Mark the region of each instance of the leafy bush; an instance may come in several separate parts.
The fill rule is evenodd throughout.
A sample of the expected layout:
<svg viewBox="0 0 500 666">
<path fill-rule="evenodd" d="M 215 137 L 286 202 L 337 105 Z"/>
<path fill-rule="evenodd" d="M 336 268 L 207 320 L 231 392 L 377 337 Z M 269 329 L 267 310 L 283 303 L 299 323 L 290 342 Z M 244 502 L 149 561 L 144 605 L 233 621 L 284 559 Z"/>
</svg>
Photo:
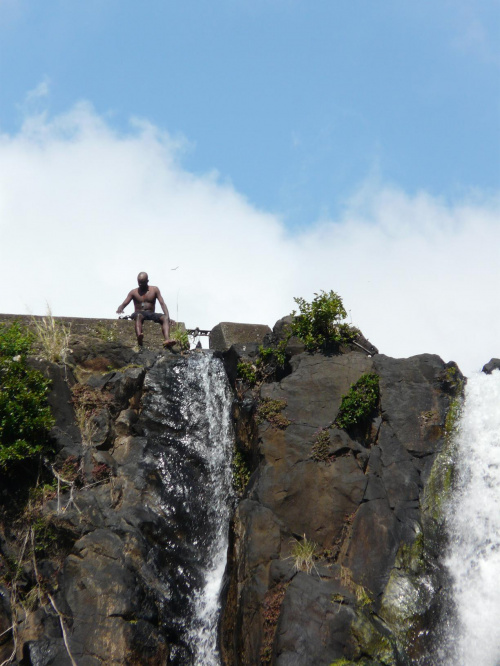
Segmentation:
<svg viewBox="0 0 500 666">
<path fill-rule="evenodd" d="M 318 293 L 310 304 L 303 298 L 294 298 L 299 308 L 299 313 L 292 311 L 294 318 L 291 327 L 291 335 L 296 336 L 304 342 L 306 349 L 312 351 L 326 346 L 333 343 L 339 344 L 351 341 L 359 334 L 357 330 L 342 322 L 347 316 L 341 297 L 333 291 L 327 293 L 322 291 Z"/>
<path fill-rule="evenodd" d="M 240 361 L 237 366 L 237 376 L 245 381 L 251 387 L 255 385 L 257 381 L 257 370 L 255 366 L 251 363 L 246 361 Z"/>
<path fill-rule="evenodd" d="M 55 424 L 50 409 L 45 402 L 51 381 L 46 379 L 40 371 L 27 367 L 26 356 L 30 351 L 34 338 L 16 322 L 10 325 L 0 325 L 0 467 L 5 469 L 11 461 L 32 458 L 46 448 L 48 443 L 48 431 Z"/>
<path fill-rule="evenodd" d="M 361 376 L 359 380 L 352 385 L 347 395 L 343 396 L 340 408 L 334 424 L 337 427 L 345 429 L 361 423 L 369 417 L 377 404 L 379 395 L 379 378 L 377 374 L 373 373 L 368 373 Z"/>
<path fill-rule="evenodd" d="M 285 365 L 286 359 L 286 347 L 291 336 L 289 333 L 285 338 L 280 341 L 276 346 L 267 347 L 259 346 L 259 355 L 258 360 L 259 364 L 274 364 L 282 369 Z"/>
</svg>

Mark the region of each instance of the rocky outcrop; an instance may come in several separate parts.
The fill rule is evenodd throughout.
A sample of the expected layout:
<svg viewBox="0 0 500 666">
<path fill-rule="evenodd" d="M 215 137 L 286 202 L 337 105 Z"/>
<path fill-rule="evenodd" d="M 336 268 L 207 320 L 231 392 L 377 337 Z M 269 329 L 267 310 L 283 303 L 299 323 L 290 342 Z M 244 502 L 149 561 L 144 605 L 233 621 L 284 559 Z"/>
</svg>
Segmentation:
<svg viewBox="0 0 500 666">
<path fill-rule="evenodd" d="M 399 664 L 432 662 L 428 628 L 439 611 L 442 571 L 435 559 L 428 563 L 425 558 L 437 548 L 439 513 L 430 511 L 429 482 L 435 464 L 446 443 L 446 418 L 455 395 L 460 392 L 460 374 L 456 366 L 429 354 L 401 360 L 351 351 L 336 355 L 298 353 L 291 359 L 291 373 L 278 382 L 263 385 L 256 398 L 257 406 L 268 404 L 281 406 L 282 422 L 260 419 L 257 438 L 252 443 L 261 457 L 234 518 L 234 542 L 230 560 L 233 574 L 223 621 L 223 660 L 226 665 L 266 664 L 327 666 L 343 658 L 366 664 Z M 380 385 L 380 403 L 367 422 L 346 432 L 333 426 L 343 397 L 353 383 L 366 373 L 377 373 Z M 308 565 L 299 559 L 305 547 L 312 544 L 315 553 Z M 434 484 L 433 493 L 442 491 Z"/>
<path fill-rule="evenodd" d="M 242 491 L 232 522 L 220 633 L 221 657 L 226 666 L 254 666 L 260 664 L 319 666 L 350 662 L 371 665 L 432 665 L 432 629 L 440 613 L 446 586 L 439 557 L 442 547 L 441 501 L 450 484 L 450 433 L 463 379 L 457 367 L 429 354 L 398 360 L 380 355 L 367 339 L 326 353 L 307 353 L 298 339 L 287 340 L 285 365 L 251 390 L 238 377 L 238 362 L 256 363 L 260 345 L 282 339 L 287 322 L 284 318 L 272 330 L 258 330 L 258 340 L 246 339 L 219 353 L 234 389 L 235 476 Z M 161 351 L 155 343 L 137 353 L 130 321 L 124 338 L 89 322 L 74 331 L 67 366 L 31 360 L 53 380 L 49 400 L 57 422 L 52 432 L 55 451 L 41 466 L 20 466 L 0 481 L 0 661 L 36 666 L 196 664 L 189 626 L 195 612 L 194 602 L 210 562 L 209 527 L 221 511 L 210 507 L 213 490 L 208 472 L 210 453 L 202 453 L 197 435 L 201 427 L 192 405 L 207 403 L 207 388 L 198 375 L 186 375 L 186 366 L 198 355 Z M 368 416 L 345 429 L 336 424 L 342 399 L 357 380 L 368 374 L 379 377 L 379 402 Z M 211 406 L 212 414 L 223 404 L 219 395 Z"/>
<path fill-rule="evenodd" d="M 483 372 L 487 374 L 491 374 L 494 370 L 496 370 L 500 369 L 500 359 L 496 358 L 492 358 L 488 363 L 483 366 L 482 371 Z"/>
<path fill-rule="evenodd" d="M 182 355 L 166 351 L 137 353 L 114 342 L 94 344 L 93 352 L 80 336 L 73 346 L 73 360 L 80 360 L 72 368 L 35 360 L 31 361 L 53 379 L 50 401 L 57 422 L 52 432 L 56 453 L 40 473 L 21 476 L 22 466 L 13 470 L 14 479 L 3 476 L 0 515 L 0 661 L 38 666 L 76 664 L 83 666 L 186 664 L 194 659 L 188 631 L 196 591 L 201 589 L 210 555 L 211 522 L 202 518 L 211 508 L 205 497 L 213 480 L 207 470 L 210 464 L 199 448 L 208 424 L 184 404 L 206 405 L 206 376 L 189 379 L 188 365 L 204 354 Z M 95 358 L 106 358 L 116 369 L 105 373 L 88 370 Z M 21 485 L 25 488 L 14 499 L 10 490 Z"/>
<path fill-rule="evenodd" d="M 271 330 L 267 325 L 250 324 L 227 322 L 221 322 L 210 331 L 209 342 L 210 349 L 217 351 L 224 351 L 230 348 L 232 345 L 249 343 L 258 344 L 263 342 L 266 335 L 270 334 Z"/>
</svg>

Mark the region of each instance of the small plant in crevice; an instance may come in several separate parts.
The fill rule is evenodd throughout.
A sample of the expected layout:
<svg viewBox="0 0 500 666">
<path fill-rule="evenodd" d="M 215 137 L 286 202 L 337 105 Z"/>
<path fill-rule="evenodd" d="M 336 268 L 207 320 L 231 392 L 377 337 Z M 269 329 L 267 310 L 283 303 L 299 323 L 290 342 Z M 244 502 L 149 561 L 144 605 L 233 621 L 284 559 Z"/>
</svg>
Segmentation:
<svg viewBox="0 0 500 666">
<path fill-rule="evenodd" d="M 275 429 L 284 429 L 290 425 L 291 421 L 281 413 L 288 403 L 284 400 L 280 400 L 268 398 L 263 398 L 259 403 L 257 407 L 256 418 L 258 424 L 268 421 Z"/>
<path fill-rule="evenodd" d="M 340 570 L 340 581 L 342 585 L 353 593 L 354 593 L 358 606 L 362 608 L 373 603 L 373 599 L 364 586 L 356 583 L 353 579 L 351 570 L 347 567 L 341 565 Z"/>
<path fill-rule="evenodd" d="M 67 482 L 72 483 L 76 482 L 80 477 L 82 473 L 82 469 L 80 461 L 75 456 L 71 455 L 63 461 L 62 465 L 59 471 L 61 477 L 63 477 Z"/>
<path fill-rule="evenodd" d="M 286 594 L 287 584 L 283 583 L 278 583 L 275 587 L 271 588 L 266 594 L 262 604 L 264 624 L 263 625 L 263 638 L 260 656 L 261 664 L 269 664 L 272 659 L 272 649 L 277 625 L 281 610 L 282 605 Z"/>
<path fill-rule="evenodd" d="M 96 337 L 105 342 L 116 342 L 118 339 L 118 335 L 117 322 L 113 322 L 112 324 L 107 324 L 103 322 L 98 322 L 95 327 L 95 331 Z"/>
<path fill-rule="evenodd" d="M 360 425 L 368 419 L 377 405 L 379 397 L 379 378 L 377 374 L 373 373 L 368 373 L 361 376 L 359 380 L 352 385 L 347 394 L 342 397 L 340 408 L 334 423 L 337 428 L 348 429 L 356 425 Z"/>
<path fill-rule="evenodd" d="M 328 429 L 319 429 L 315 435 L 312 448 L 311 458 L 317 462 L 325 462 L 329 460 L 330 454 L 330 435 Z"/>
<path fill-rule="evenodd" d="M 98 427 L 94 418 L 100 410 L 109 406 L 112 402 L 112 396 L 110 393 L 97 390 L 85 384 L 78 383 L 71 388 L 72 396 L 72 402 L 74 406 L 76 422 L 79 428 L 84 444 L 91 445 L 98 431 Z"/>
<path fill-rule="evenodd" d="M 34 549 L 37 554 L 46 554 L 57 548 L 59 536 L 59 532 L 51 521 L 47 517 L 40 515 L 32 523 L 31 527 L 34 533 Z"/>
<path fill-rule="evenodd" d="M 92 473 L 92 477 L 97 481 L 102 481 L 106 480 L 110 478 L 112 474 L 112 470 L 107 464 L 103 463 L 97 463 L 93 466 Z"/>
<path fill-rule="evenodd" d="M 256 366 L 250 362 L 246 361 L 240 361 L 237 366 L 237 377 L 241 379 L 245 382 L 251 387 L 255 386 L 257 382 L 258 371 Z"/>
<path fill-rule="evenodd" d="M 289 333 L 274 346 L 264 347 L 262 344 L 259 348 L 258 364 L 263 366 L 267 365 L 271 366 L 275 366 L 279 368 L 284 368 L 286 361 L 286 347 L 291 336 L 291 333 Z"/>
<path fill-rule="evenodd" d="M 190 349 L 190 343 L 188 331 L 184 329 L 177 325 L 175 327 L 173 326 L 170 333 L 170 338 L 176 341 L 180 347 L 184 351 Z"/>
<path fill-rule="evenodd" d="M 318 547 L 316 543 L 311 540 L 308 540 L 304 533 L 302 540 L 294 538 L 290 556 L 293 560 L 296 571 L 304 571 L 309 574 L 310 574 L 314 566 L 314 558 Z"/>
<path fill-rule="evenodd" d="M 442 388 L 447 392 L 456 397 L 458 397 L 462 395 L 466 380 L 461 373 L 458 367 L 454 362 L 450 362 L 441 375 Z"/>
<path fill-rule="evenodd" d="M 247 485 L 251 475 L 250 469 L 243 453 L 235 447 L 233 451 L 232 467 L 233 477 L 233 488 L 240 497 L 242 495 Z"/>
</svg>

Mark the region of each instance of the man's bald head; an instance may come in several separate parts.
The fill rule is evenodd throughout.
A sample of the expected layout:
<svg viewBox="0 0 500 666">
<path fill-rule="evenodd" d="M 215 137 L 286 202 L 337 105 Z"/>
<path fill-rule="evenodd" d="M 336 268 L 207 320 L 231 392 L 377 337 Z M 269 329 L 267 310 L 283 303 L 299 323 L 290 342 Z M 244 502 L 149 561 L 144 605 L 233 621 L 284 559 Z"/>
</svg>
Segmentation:
<svg viewBox="0 0 500 666">
<path fill-rule="evenodd" d="M 148 282 L 148 274 L 145 272 L 140 272 L 137 277 L 137 280 L 139 284 L 143 283 L 143 284 Z"/>
</svg>

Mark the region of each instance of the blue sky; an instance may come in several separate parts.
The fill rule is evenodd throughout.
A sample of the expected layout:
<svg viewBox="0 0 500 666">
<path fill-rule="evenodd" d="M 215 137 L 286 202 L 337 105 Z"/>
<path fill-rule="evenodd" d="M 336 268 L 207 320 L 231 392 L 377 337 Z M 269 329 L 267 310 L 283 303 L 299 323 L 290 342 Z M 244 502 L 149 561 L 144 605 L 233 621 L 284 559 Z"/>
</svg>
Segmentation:
<svg viewBox="0 0 500 666">
<path fill-rule="evenodd" d="M 489 248 L 497 231 L 500 176 L 500 4 L 498 0 L 366 1 L 308 0 L 198 0 L 172 1 L 92 0 L 0 0 L 0 177 L 0 228 L 11 246 L 24 239 L 29 264 L 36 266 L 40 244 L 47 244 L 45 257 L 74 247 L 80 230 L 99 232 L 100 250 L 89 248 L 86 257 L 98 267 L 107 258 L 131 252 L 125 272 L 118 263 L 115 283 L 105 277 L 106 290 L 117 289 L 116 305 L 133 284 L 124 285 L 125 275 L 157 265 L 155 284 L 171 283 L 170 269 L 183 260 L 185 317 L 204 318 L 193 325 L 212 325 L 218 321 L 244 317 L 246 312 L 213 292 L 235 280 L 227 255 L 240 255 L 237 267 L 244 283 L 251 282 L 259 265 L 265 276 L 259 294 L 244 293 L 248 316 L 269 322 L 293 308 L 293 295 L 310 296 L 315 290 L 334 288 L 352 299 L 356 319 L 371 321 L 377 335 L 386 335 L 383 323 L 372 322 L 376 309 L 362 299 L 367 287 L 399 311 L 406 295 L 392 287 L 394 274 L 415 263 L 415 272 L 397 283 L 422 284 L 422 308 L 427 306 L 425 269 L 460 237 L 465 249 L 478 237 L 470 229 L 487 219 L 484 245 Z M 40 287 L 57 314 L 113 316 L 110 310 L 81 295 L 76 304 L 58 283 L 55 254 Z M 427 314 L 433 336 L 419 335 L 406 349 L 388 337 L 386 354 L 436 350 L 418 346 L 436 344 L 454 331 L 455 318 L 435 322 L 439 306 Z M 370 230 L 387 239 L 377 260 L 394 259 L 384 276 L 373 255 L 358 245 Z M 197 270 L 216 272 L 201 309 L 188 275 Z M 450 284 L 436 300 L 459 314 L 460 302 L 454 303 L 451 284 L 462 279 L 446 266 L 446 274 L 430 282 Z M 25 306 L 38 311 L 44 294 L 32 295 L 35 270 L 26 268 Z M 340 273 L 339 251 L 363 254 L 363 267 Z M 497 279 L 478 264 L 470 269 L 481 281 L 466 282 L 477 290 Z M 141 247 L 169 227 L 162 252 L 155 242 L 144 256 Z M 314 242 L 320 255 L 334 235 L 333 253 L 316 266 Z M 28 232 L 36 218 L 46 231 L 45 239 Z M 19 302 L 4 295 L 0 311 L 11 311 Z M 2 248 L 4 271 L 13 270 L 12 257 Z M 195 248 L 195 239 L 182 241 L 189 228 L 204 241 Z M 47 241 L 65 229 L 64 243 Z M 187 202 L 173 206 L 181 189 Z M 78 262 L 70 262 L 68 270 L 84 270 Z M 210 247 L 210 230 L 221 239 Z M 131 183 L 141 184 L 131 201 Z M 135 231 L 132 212 L 144 232 Z M 426 201 L 426 219 L 417 214 Z M 290 268 L 277 272 L 279 261 Z M 92 175 L 103 170 L 99 183 Z M 180 287 L 167 294 L 171 301 Z"/>
<path fill-rule="evenodd" d="M 471 188 L 497 189 L 500 176 L 500 10 L 498 1 L 362 2 L 275 0 L 251 2 L 246 0 L 169 2 L 162 0 L 143 2 L 46 0 L 42 3 L 5 0 L 1 25 L 1 128 L 11 132 L 20 126 L 26 93 L 47 80 L 51 91 L 45 105 L 53 115 L 66 110 L 77 100 L 90 100 L 98 113 L 109 115 L 112 126 L 126 133 L 130 117 L 144 118 L 176 135 L 183 135 L 191 146 L 183 163 L 196 173 L 215 169 L 259 207 L 279 213 L 291 225 L 311 224 L 324 215 L 335 214 L 363 179 L 374 172 L 412 192 L 422 189 L 455 201 Z"/>
</svg>

